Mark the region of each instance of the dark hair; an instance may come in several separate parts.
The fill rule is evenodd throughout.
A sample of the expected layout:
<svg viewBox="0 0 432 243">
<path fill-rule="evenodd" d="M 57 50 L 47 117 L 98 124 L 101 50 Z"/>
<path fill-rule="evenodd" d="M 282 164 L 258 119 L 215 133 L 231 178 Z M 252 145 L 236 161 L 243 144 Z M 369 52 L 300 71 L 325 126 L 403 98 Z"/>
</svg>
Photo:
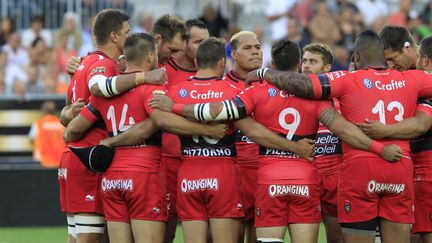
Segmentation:
<svg viewBox="0 0 432 243">
<path fill-rule="evenodd" d="M 329 46 L 319 43 L 311 43 L 313 44 L 306 45 L 303 49 L 303 53 L 307 52 L 318 53 L 322 55 L 323 63 L 325 65 L 329 64 L 333 64 L 334 58 L 333 52 L 332 51 Z"/>
<path fill-rule="evenodd" d="M 412 47 L 414 44 L 414 40 L 412 36 L 406 27 L 400 26 L 396 26 L 386 25 L 380 30 L 379 35 L 381 38 L 384 44 L 384 49 L 391 49 L 395 51 L 399 51 L 400 53 L 404 47 L 405 42 L 408 42 Z"/>
<path fill-rule="evenodd" d="M 207 28 L 204 22 L 198 19 L 190 19 L 185 22 L 186 29 L 187 28 L 189 31 L 192 27 L 196 27 L 200 29 L 207 29 Z"/>
<path fill-rule="evenodd" d="M 198 47 L 196 55 L 196 60 L 198 68 L 198 69 L 211 68 L 215 67 L 217 64 L 217 62 L 223 58 L 226 58 L 226 54 L 225 47 L 226 44 L 224 40 L 219 38 L 213 37 L 211 37 L 201 43 Z"/>
<path fill-rule="evenodd" d="M 127 37 L 124 48 L 125 60 L 129 63 L 141 64 L 145 57 L 150 53 L 156 51 L 156 44 L 155 40 L 151 35 L 144 33 L 134 33 Z"/>
<path fill-rule="evenodd" d="M 420 58 L 424 57 L 425 55 L 430 59 L 432 59 L 432 36 L 428 36 L 430 37 L 427 37 L 422 40 L 421 39 L 419 51 Z"/>
<path fill-rule="evenodd" d="M 31 23 L 38 22 L 42 23 L 43 26 L 44 22 L 44 18 L 40 15 L 36 15 L 32 17 L 31 22 Z"/>
<path fill-rule="evenodd" d="M 359 35 L 354 44 L 354 50 L 362 52 L 374 52 L 374 50 L 384 50 L 384 43 L 381 37 L 373 31 L 371 30 L 363 30 Z"/>
<path fill-rule="evenodd" d="M 300 49 L 297 43 L 287 39 L 283 39 L 278 41 L 272 46 L 271 53 L 272 59 L 275 66 L 277 70 L 286 71 L 292 70 L 299 64 L 300 60 Z"/>
<path fill-rule="evenodd" d="M 168 41 L 169 43 L 179 32 L 182 40 L 187 40 L 187 32 L 186 27 L 183 21 L 176 17 L 171 16 L 167 14 L 165 14 L 158 18 L 154 24 L 151 30 L 151 34 L 154 36 L 157 34 L 161 35 L 164 41 Z"/>
<path fill-rule="evenodd" d="M 123 22 L 127 21 L 131 18 L 127 14 L 121 10 L 113 9 L 106 9 L 101 11 L 96 15 L 95 20 L 93 31 L 94 37 L 95 35 L 95 40 L 97 45 L 103 45 L 108 43 L 110 33 L 114 31 L 114 32 L 119 33 L 123 26 Z"/>
</svg>

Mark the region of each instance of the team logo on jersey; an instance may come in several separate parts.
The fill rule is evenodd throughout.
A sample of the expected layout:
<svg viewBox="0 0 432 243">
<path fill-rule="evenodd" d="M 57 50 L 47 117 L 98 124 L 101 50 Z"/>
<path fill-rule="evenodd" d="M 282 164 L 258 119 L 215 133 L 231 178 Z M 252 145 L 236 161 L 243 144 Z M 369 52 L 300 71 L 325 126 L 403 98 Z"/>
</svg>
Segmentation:
<svg viewBox="0 0 432 243">
<path fill-rule="evenodd" d="M 152 92 L 153 96 L 164 95 L 166 94 L 166 92 L 162 90 L 155 90 L 153 91 Z"/>
<path fill-rule="evenodd" d="M 373 82 L 370 80 L 366 78 L 363 80 L 363 82 L 364 86 L 369 89 L 371 89 L 373 86 Z"/>
<path fill-rule="evenodd" d="M 277 90 L 274 88 L 269 88 L 268 91 L 269 96 L 271 97 L 275 97 L 277 94 Z"/>
<path fill-rule="evenodd" d="M 347 199 L 344 204 L 344 208 L 347 213 L 349 213 L 351 209 L 350 203 Z"/>
<path fill-rule="evenodd" d="M 179 90 L 179 93 L 178 93 L 181 98 L 183 98 L 187 97 L 188 93 L 187 89 L 183 88 Z"/>
<path fill-rule="evenodd" d="M 258 206 L 256 209 L 256 213 L 257 217 L 260 217 L 261 213 L 260 209 Z"/>
<path fill-rule="evenodd" d="M 103 66 L 99 66 L 101 67 L 96 67 L 93 69 L 92 70 L 90 74 L 90 76 L 92 76 L 98 73 L 105 73 L 105 67 Z"/>
</svg>

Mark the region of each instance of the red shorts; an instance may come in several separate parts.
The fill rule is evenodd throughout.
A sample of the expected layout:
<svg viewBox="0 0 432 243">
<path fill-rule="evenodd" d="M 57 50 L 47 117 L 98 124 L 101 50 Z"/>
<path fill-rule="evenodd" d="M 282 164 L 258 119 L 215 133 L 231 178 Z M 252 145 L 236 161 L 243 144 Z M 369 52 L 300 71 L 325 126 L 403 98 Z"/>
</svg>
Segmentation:
<svg viewBox="0 0 432 243">
<path fill-rule="evenodd" d="M 421 233 L 425 232 L 429 233 L 432 232 L 432 199 L 431 201 L 432 195 L 432 182 L 428 181 L 414 181 L 415 195 L 415 201 L 414 199 L 415 207 L 415 213 L 414 211 L 415 218 L 415 222 L 412 229 L 414 233 Z"/>
<path fill-rule="evenodd" d="M 177 209 L 179 216 L 182 221 L 199 220 L 207 220 L 210 218 L 237 218 L 244 217 L 242 198 L 242 192 L 240 176 L 238 172 L 236 164 L 234 160 L 212 159 L 205 161 L 200 161 L 196 160 L 192 161 L 184 160 L 180 168 L 178 178 L 177 205 Z"/>
<path fill-rule="evenodd" d="M 321 210 L 319 198 L 320 195 L 319 186 L 315 184 L 305 185 L 299 185 L 285 184 L 283 185 L 258 185 L 256 196 L 255 225 L 257 227 L 269 227 L 286 226 L 291 223 L 319 223 L 321 220 Z"/>
<path fill-rule="evenodd" d="M 165 173 L 166 181 L 167 194 L 168 208 L 168 221 L 175 220 L 177 217 L 176 200 L 177 202 L 177 178 L 179 169 L 181 165 L 181 158 L 167 157 L 162 156 L 161 159 L 161 165 Z"/>
<path fill-rule="evenodd" d="M 247 222 L 253 219 L 255 210 L 254 210 L 256 190 L 257 190 L 257 168 L 252 168 L 239 165 L 239 170 L 242 184 L 243 194 L 243 206 L 245 214 L 244 221 Z"/>
<path fill-rule="evenodd" d="M 104 205 L 105 217 L 107 221 L 130 222 L 130 219 L 158 221 L 167 221 L 167 207 L 165 186 L 160 173 L 131 172 L 119 171 L 108 171 L 104 173 L 101 184 L 103 205 Z"/>
<path fill-rule="evenodd" d="M 338 197 L 338 218 L 340 223 L 362 222 L 370 220 L 377 217 L 381 217 L 393 222 L 402 223 L 414 223 L 414 199 L 413 176 L 413 167 L 411 159 L 403 158 L 399 161 L 394 163 L 390 163 L 378 157 L 367 157 L 365 158 L 356 158 L 345 161 L 341 164 L 340 171 Z"/>
<path fill-rule="evenodd" d="M 72 151 L 67 151 L 62 154 L 59 171 L 60 198 L 61 208 L 63 212 L 72 213 L 79 213 L 83 212 L 92 213 L 103 214 L 102 202 L 100 192 L 100 183 L 102 176 L 101 174 L 95 174 L 87 169 L 75 155 Z"/>
<path fill-rule="evenodd" d="M 337 199 L 338 179 L 339 175 L 338 173 L 334 173 L 332 174 L 327 174 L 319 175 L 320 179 L 320 190 L 321 194 L 320 199 L 321 203 L 322 213 L 335 217 L 337 217 Z"/>
</svg>

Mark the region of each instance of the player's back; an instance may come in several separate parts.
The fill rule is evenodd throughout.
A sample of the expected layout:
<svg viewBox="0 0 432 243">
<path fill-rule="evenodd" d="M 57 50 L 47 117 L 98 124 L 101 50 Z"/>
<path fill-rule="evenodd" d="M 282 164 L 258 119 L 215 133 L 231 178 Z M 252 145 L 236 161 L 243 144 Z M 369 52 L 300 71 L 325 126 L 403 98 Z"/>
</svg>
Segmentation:
<svg viewBox="0 0 432 243">
<path fill-rule="evenodd" d="M 264 83 L 250 88 L 239 96 L 244 103 L 249 114 L 252 110 L 255 115 L 255 120 L 279 135 L 285 137 L 290 140 L 297 141 L 306 138 L 315 139 L 318 129 L 320 112 L 330 106 L 329 101 L 319 101 L 307 100 L 296 97 L 285 92 L 268 83 Z M 296 155 L 288 151 L 282 151 L 261 146 L 259 147 L 260 165 L 258 176 L 259 183 L 266 183 L 275 179 L 290 178 L 291 181 L 302 183 L 308 182 L 312 183 L 316 183 L 316 169 L 311 162 L 300 158 Z"/>
<path fill-rule="evenodd" d="M 238 89 L 223 80 L 216 77 L 202 78 L 193 77 L 188 81 L 183 82 L 178 85 L 173 87 L 168 91 L 168 95 L 172 98 L 175 103 L 187 104 L 191 104 L 212 102 L 221 101 L 233 98 L 239 92 Z M 194 137 L 181 136 L 180 138 L 184 160 L 195 159 L 202 159 L 202 157 L 211 158 L 233 157 L 236 156 L 235 141 L 235 134 L 233 131 L 233 125 L 225 137 L 219 140 L 203 136 L 192 136 Z"/>
<path fill-rule="evenodd" d="M 108 99 L 100 97 L 92 97 L 90 103 L 99 113 L 106 125 L 110 136 L 116 136 L 124 132 L 132 126 L 149 118 L 153 109 L 149 107 L 148 102 L 154 95 L 161 95 L 165 94 L 163 86 L 141 85 L 119 96 Z M 161 139 L 161 132 L 160 130 L 138 146 L 120 147 L 116 148 L 116 152 L 110 170 L 122 170 L 148 172 L 156 172 L 159 167 Z"/>
<path fill-rule="evenodd" d="M 171 60 L 164 66 L 165 68 L 168 80 L 167 83 L 167 89 L 168 89 L 186 80 L 187 80 L 196 74 L 196 70 L 190 70 L 182 68 L 176 64 L 175 60 Z"/>
</svg>

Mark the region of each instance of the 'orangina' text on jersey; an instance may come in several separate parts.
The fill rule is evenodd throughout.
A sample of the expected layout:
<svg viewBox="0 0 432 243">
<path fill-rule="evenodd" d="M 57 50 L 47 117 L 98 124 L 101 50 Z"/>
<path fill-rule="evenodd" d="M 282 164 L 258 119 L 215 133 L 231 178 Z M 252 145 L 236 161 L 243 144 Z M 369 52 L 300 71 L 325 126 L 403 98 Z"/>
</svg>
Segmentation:
<svg viewBox="0 0 432 243">
<path fill-rule="evenodd" d="M 240 107 L 243 106 L 247 114 L 255 113 L 255 120 L 281 136 L 285 137 L 290 140 L 297 141 L 304 138 L 308 138 L 315 139 L 318 128 L 320 112 L 330 107 L 329 101 L 315 101 L 302 99 L 288 94 L 272 85 L 267 83 L 263 83 L 249 88 L 242 92 L 235 98 Z M 315 166 L 309 161 L 299 158 L 295 153 L 273 149 L 260 146 L 259 153 L 258 184 L 314 184 L 318 183 L 318 178 Z"/>
<path fill-rule="evenodd" d="M 225 81 L 216 77 L 202 78 L 193 77 L 189 81 L 183 82 L 178 85 L 173 87 L 168 91 L 168 95 L 175 103 L 186 104 L 191 104 L 212 102 L 221 101 L 233 98 L 239 92 L 237 88 Z M 230 130 L 226 136 L 219 140 L 204 136 L 180 136 L 181 146 L 183 161 L 196 159 L 205 161 L 211 159 L 234 159 L 236 155 L 235 140 L 235 135 L 231 122 L 229 122 L 231 126 Z"/>
<path fill-rule="evenodd" d="M 132 126 L 148 118 L 153 110 L 148 103 L 151 98 L 155 95 L 161 95 L 165 94 L 165 87 L 161 86 L 145 85 L 141 85 L 119 96 L 108 99 L 100 97 L 91 97 L 90 103 L 82 110 L 81 114 L 90 121 L 94 121 L 102 117 L 108 129 L 110 136 L 115 136 L 125 131 Z M 161 131 L 159 130 L 140 145 L 116 148 L 115 156 L 111 165 L 108 170 L 143 172 L 159 172 L 161 137 Z"/>
<path fill-rule="evenodd" d="M 82 98 L 85 103 L 88 103 L 91 96 L 89 82 L 91 78 L 97 75 L 105 76 L 106 78 L 117 75 L 116 62 L 110 58 L 104 53 L 96 50 L 95 52 L 89 53 L 81 62 L 71 79 L 71 82 L 68 89 L 68 96 L 72 104 L 80 98 Z M 68 145 L 74 147 L 84 147 L 98 144 L 100 140 L 106 138 L 107 136 L 106 130 L 103 122 L 97 122 L 94 126 L 85 133 L 81 140 L 69 143 Z"/>
<path fill-rule="evenodd" d="M 316 98 L 324 98 L 335 97 L 339 99 L 342 116 L 353 123 L 364 123 L 366 119 L 373 120 L 377 120 L 384 124 L 393 124 L 413 115 L 416 107 L 417 97 L 422 96 L 428 97 L 432 96 L 432 75 L 424 71 L 412 70 L 401 72 L 394 70 L 378 68 L 371 68 L 352 72 L 340 71 L 317 75 L 310 75 L 313 85 L 314 94 Z M 376 156 L 371 152 L 355 149 L 344 143 L 343 144 L 344 159 L 368 156 Z M 410 148 L 407 140 L 388 140 L 384 139 L 379 141 L 385 144 L 396 144 L 401 147 L 404 156 L 409 156 Z"/>
</svg>

